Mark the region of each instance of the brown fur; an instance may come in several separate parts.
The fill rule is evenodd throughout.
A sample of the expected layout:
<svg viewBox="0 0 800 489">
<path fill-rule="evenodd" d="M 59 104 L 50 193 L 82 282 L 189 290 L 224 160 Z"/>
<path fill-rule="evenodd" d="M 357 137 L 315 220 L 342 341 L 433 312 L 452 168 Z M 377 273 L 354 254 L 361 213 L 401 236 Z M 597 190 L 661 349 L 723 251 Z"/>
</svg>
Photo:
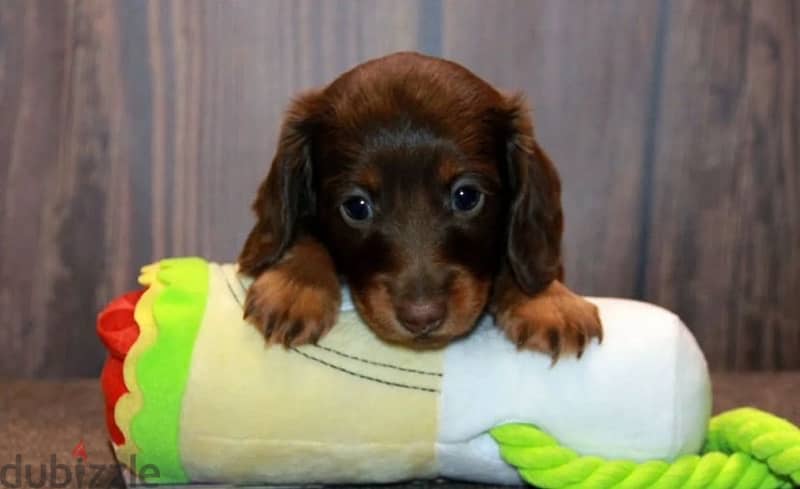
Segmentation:
<svg viewBox="0 0 800 489">
<path fill-rule="evenodd" d="M 258 219 L 239 257 L 241 271 L 256 278 L 248 294 L 247 316 L 271 342 L 293 345 L 315 341 L 333 325 L 340 301 L 337 274 L 349 285 L 358 311 L 369 326 L 385 340 L 420 348 L 439 347 L 469 332 L 488 305 L 511 340 L 523 347 L 545 351 L 556 357 L 563 352 L 581 353 L 589 340 L 602 335 L 596 308 L 562 285 L 561 237 L 563 230 L 559 180 L 554 165 L 535 141 L 528 109 L 519 96 L 506 97 L 462 67 L 450 62 L 411 53 L 400 53 L 359 65 L 320 91 L 309 93 L 294 101 L 287 114 L 272 167 L 253 205 Z M 369 222 L 348 223 L 340 212 L 340 204 L 356 191 L 370 196 L 375 214 Z M 452 190 L 464 182 L 482 191 L 483 207 L 473 215 L 454 212 L 450 202 Z M 413 328 L 401 311 L 416 311 L 429 327 Z"/>
</svg>

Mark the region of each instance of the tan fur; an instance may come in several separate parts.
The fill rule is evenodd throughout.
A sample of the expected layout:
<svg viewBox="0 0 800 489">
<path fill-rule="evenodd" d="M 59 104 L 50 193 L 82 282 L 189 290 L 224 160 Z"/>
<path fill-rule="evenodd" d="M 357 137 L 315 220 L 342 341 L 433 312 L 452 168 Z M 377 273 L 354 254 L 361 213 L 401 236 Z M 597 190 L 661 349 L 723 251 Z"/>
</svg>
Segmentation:
<svg viewBox="0 0 800 489">
<path fill-rule="evenodd" d="M 532 349 L 549 353 L 555 362 L 562 354 L 569 353 L 576 354 L 579 358 L 590 341 L 596 338 L 602 342 L 602 331 L 597 307 L 571 291 L 558 281 L 553 281 L 547 288 L 535 296 L 530 297 L 518 291 L 505 289 L 503 296 L 496 299 L 495 305 L 497 322 L 510 340 L 520 348 Z"/>
</svg>

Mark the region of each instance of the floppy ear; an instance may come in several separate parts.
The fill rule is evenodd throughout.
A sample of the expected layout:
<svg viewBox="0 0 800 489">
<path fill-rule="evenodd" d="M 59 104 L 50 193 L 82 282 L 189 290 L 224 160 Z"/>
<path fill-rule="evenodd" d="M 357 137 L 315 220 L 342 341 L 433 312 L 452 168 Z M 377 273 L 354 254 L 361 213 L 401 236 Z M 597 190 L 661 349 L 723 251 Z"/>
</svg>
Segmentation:
<svg viewBox="0 0 800 489">
<path fill-rule="evenodd" d="M 277 149 L 267 177 L 261 184 L 252 207 L 258 220 L 250 233 L 238 259 L 241 272 L 254 277 L 281 258 L 298 233 L 298 225 L 303 219 L 313 215 L 316 207 L 314 190 L 312 182 L 312 142 L 321 106 L 320 92 L 312 92 L 293 101 L 285 117 L 280 133 Z"/>
<path fill-rule="evenodd" d="M 504 155 L 507 166 L 507 177 L 511 190 L 511 194 L 507 233 L 507 260 L 514 276 L 521 289 L 530 295 L 537 293 L 555 279 L 563 279 L 561 247 L 563 228 L 560 181 L 553 163 L 534 139 L 533 127 L 528 107 L 519 94 L 506 98 L 506 105 L 502 111 L 503 120 Z"/>
</svg>

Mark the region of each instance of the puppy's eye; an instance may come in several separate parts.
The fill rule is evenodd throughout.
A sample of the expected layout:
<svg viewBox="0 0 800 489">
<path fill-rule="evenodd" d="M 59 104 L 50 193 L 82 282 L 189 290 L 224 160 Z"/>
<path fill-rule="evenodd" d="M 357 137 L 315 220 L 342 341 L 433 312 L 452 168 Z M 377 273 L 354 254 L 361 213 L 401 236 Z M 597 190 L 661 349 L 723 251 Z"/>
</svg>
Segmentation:
<svg viewBox="0 0 800 489">
<path fill-rule="evenodd" d="M 475 185 L 469 184 L 456 185 L 451 195 L 451 204 L 454 211 L 458 213 L 469 215 L 473 215 L 477 214 L 483 205 L 484 201 L 484 194 Z"/>
<path fill-rule="evenodd" d="M 340 206 L 340 211 L 344 219 L 352 225 L 362 225 L 370 219 L 372 218 L 373 214 L 372 206 L 368 198 L 360 195 L 355 195 L 346 199 Z"/>
</svg>

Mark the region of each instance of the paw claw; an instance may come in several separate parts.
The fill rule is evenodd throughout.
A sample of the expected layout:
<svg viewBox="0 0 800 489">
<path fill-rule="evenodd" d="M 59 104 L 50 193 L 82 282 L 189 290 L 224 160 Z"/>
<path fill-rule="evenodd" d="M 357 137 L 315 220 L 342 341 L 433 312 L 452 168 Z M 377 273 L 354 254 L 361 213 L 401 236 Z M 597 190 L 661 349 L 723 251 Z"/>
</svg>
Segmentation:
<svg viewBox="0 0 800 489">
<path fill-rule="evenodd" d="M 552 351 L 556 359 L 560 353 L 561 349 L 561 337 L 559 333 L 556 329 L 549 329 L 547 332 L 547 338 L 551 353 Z"/>
<path fill-rule="evenodd" d="M 301 330 L 304 325 L 299 320 L 295 320 L 289 324 L 285 324 L 283 328 L 284 330 L 282 336 L 282 343 L 284 347 L 289 348 L 292 344 L 293 340 L 297 337 Z"/>
</svg>

